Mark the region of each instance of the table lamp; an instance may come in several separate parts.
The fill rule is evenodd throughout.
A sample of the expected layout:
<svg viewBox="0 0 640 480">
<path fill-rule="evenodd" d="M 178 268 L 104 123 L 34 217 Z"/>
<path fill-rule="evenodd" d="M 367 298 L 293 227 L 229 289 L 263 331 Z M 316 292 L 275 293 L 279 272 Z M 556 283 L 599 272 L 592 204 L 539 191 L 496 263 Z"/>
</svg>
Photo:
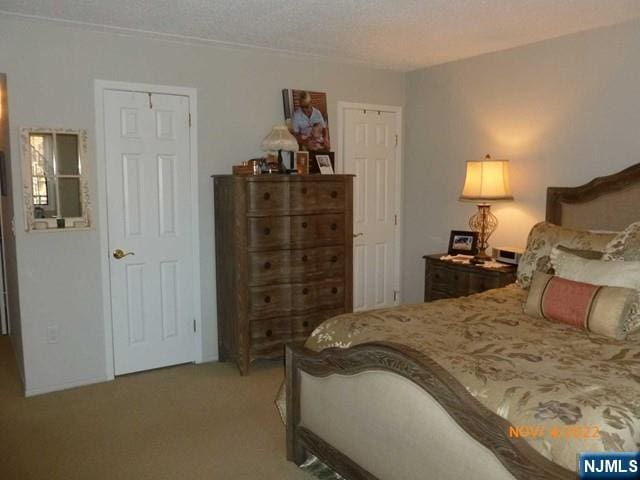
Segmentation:
<svg viewBox="0 0 640 480">
<path fill-rule="evenodd" d="M 494 160 L 487 154 L 483 160 L 471 160 L 466 162 L 466 176 L 462 192 L 460 196 L 460 201 L 473 201 L 477 203 L 478 210 L 469 220 L 469 225 L 471 229 L 479 234 L 478 241 L 478 252 L 475 257 L 478 260 L 486 260 L 491 258 L 486 252 L 489 237 L 497 229 L 498 219 L 490 210 L 490 201 L 513 200 L 509 180 L 509 160 Z"/>
<path fill-rule="evenodd" d="M 293 152 L 298 152 L 298 144 L 297 140 L 289 131 L 286 125 L 280 124 L 273 127 L 271 131 L 263 140 L 261 144 L 262 151 L 278 151 L 278 163 L 280 170 L 286 172 L 282 157 L 282 150 Z M 294 159 L 292 155 L 291 162 L 291 169 L 294 169 Z"/>
</svg>

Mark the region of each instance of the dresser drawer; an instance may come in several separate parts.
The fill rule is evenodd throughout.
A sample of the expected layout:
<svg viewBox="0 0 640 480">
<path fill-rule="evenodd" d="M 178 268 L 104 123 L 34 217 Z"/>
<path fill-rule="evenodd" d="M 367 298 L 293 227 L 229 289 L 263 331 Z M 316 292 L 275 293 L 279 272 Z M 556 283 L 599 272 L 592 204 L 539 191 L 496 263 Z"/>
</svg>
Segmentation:
<svg viewBox="0 0 640 480">
<path fill-rule="evenodd" d="M 284 315 L 288 315 L 292 308 L 291 303 L 291 285 L 287 284 L 283 285 L 273 285 L 258 287 L 250 287 L 248 295 L 249 304 L 248 313 L 250 319 L 259 319 Z"/>
<path fill-rule="evenodd" d="M 345 228 L 345 216 L 342 214 L 319 214 L 317 215 L 299 215 L 291 217 L 291 246 L 298 246 L 339 244 L 344 242 Z"/>
<path fill-rule="evenodd" d="M 293 341 L 298 341 L 305 340 L 313 331 L 316 327 L 324 321 L 335 316 L 345 313 L 345 308 L 339 308 L 337 309 L 322 310 L 309 315 L 295 316 L 291 318 L 291 325 Z"/>
<path fill-rule="evenodd" d="M 345 216 L 341 214 L 319 214 L 315 215 L 304 215 L 261 217 L 248 217 L 248 245 L 250 249 L 287 248 L 327 245 L 334 244 L 343 244 L 345 235 Z"/>
<path fill-rule="evenodd" d="M 343 277 L 345 272 L 345 251 L 344 246 L 335 246 L 319 247 L 312 249 L 306 249 L 302 252 L 309 252 L 302 255 L 297 255 L 295 250 L 292 251 L 291 270 L 294 275 L 301 269 L 304 269 L 304 280 L 327 278 Z"/>
<path fill-rule="evenodd" d="M 251 354 L 252 358 L 261 357 L 277 357 L 283 355 L 284 345 L 293 340 L 291 325 L 291 319 L 286 317 L 273 319 L 252 321 L 250 325 L 251 341 Z"/>
<path fill-rule="evenodd" d="M 303 182 L 292 182 L 290 186 L 290 196 L 292 209 L 299 210 L 311 209 L 316 210 L 344 209 L 345 205 L 345 186 L 343 182 L 326 182 L 328 181 L 316 182 L 305 181 Z"/>
<path fill-rule="evenodd" d="M 276 250 L 272 251 L 249 252 L 248 256 L 248 265 L 249 285 L 265 285 L 275 283 L 290 283 L 292 275 L 291 268 L 292 251 L 288 250 Z"/>
<path fill-rule="evenodd" d="M 286 216 L 276 216 L 272 217 L 251 217 L 247 219 L 248 225 L 248 248 L 288 248 L 290 245 L 290 217 Z"/>
<path fill-rule="evenodd" d="M 289 186 L 287 182 L 273 182 L 258 181 L 254 182 L 247 182 L 247 212 L 264 213 L 278 211 L 288 211 L 290 203 L 289 198 Z"/>
<path fill-rule="evenodd" d="M 313 248 L 288 250 L 282 250 L 251 252 L 248 254 L 249 278 L 249 285 L 264 285 L 272 283 L 288 283 L 303 282 L 317 279 L 339 277 L 344 276 L 345 255 L 343 246 L 330 246 Z"/>
<path fill-rule="evenodd" d="M 319 309 L 343 307 L 345 298 L 344 279 L 338 278 L 312 282 L 254 287 L 249 287 L 249 302 L 248 315 L 251 320 L 256 320 L 289 315 L 293 312 L 310 312 Z"/>
<path fill-rule="evenodd" d="M 344 305 L 344 280 L 340 278 L 314 282 L 291 285 L 292 299 L 291 304 L 294 311 L 305 311 L 320 308 L 338 307 Z"/>
</svg>

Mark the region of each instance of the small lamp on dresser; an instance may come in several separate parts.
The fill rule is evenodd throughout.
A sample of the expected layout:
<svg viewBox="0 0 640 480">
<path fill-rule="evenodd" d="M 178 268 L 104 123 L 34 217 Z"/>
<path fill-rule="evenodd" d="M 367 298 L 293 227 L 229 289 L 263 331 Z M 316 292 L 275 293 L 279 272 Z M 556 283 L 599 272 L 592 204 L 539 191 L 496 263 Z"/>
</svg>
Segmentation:
<svg viewBox="0 0 640 480">
<path fill-rule="evenodd" d="M 466 162 L 466 173 L 464 185 L 460 197 L 460 201 L 472 201 L 477 203 L 478 211 L 469 219 L 469 225 L 472 230 L 479 233 L 478 244 L 478 254 L 474 257 L 478 260 L 486 260 L 491 257 L 485 252 L 488 247 L 488 240 L 492 233 L 496 230 L 498 223 L 497 217 L 490 210 L 490 202 L 506 200 L 513 200 L 509 179 L 509 160 L 494 160 L 487 154 L 483 160 L 471 160 Z"/>
<path fill-rule="evenodd" d="M 282 124 L 273 127 L 271 131 L 263 140 L 261 144 L 262 151 L 278 151 L 278 164 L 280 170 L 286 172 L 282 157 L 282 151 L 294 152 L 298 151 L 298 143 L 296 139 L 289 131 L 286 125 Z M 292 155 L 291 164 L 291 168 L 294 169 L 294 160 Z"/>
</svg>

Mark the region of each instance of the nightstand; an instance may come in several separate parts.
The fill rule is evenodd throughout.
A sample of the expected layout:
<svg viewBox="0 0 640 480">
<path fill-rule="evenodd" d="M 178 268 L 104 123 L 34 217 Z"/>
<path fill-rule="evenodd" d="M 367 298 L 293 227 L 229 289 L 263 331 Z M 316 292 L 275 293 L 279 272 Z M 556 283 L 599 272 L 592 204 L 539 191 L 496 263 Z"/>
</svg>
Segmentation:
<svg viewBox="0 0 640 480">
<path fill-rule="evenodd" d="M 490 269 L 474 265 L 456 263 L 439 259 L 446 254 L 436 254 L 434 255 L 425 255 L 425 280 L 424 301 L 427 302 L 438 299 L 459 297 L 481 292 L 486 290 L 505 286 L 515 281 L 517 267 L 509 265 L 496 269 Z"/>
</svg>

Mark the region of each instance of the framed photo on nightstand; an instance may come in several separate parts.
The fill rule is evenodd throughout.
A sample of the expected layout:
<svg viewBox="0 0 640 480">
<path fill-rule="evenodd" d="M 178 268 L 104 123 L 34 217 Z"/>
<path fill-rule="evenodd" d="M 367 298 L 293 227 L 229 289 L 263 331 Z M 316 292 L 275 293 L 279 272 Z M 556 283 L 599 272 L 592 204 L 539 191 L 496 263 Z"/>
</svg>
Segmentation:
<svg viewBox="0 0 640 480">
<path fill-rule="evenodd" d="M 450 234 L 448 253 L 450 255 L 476 255 L 478 251 L 477 245 L 478 241 L 478 232 L 466 231 L 452 230 Z"/>
</svg>

